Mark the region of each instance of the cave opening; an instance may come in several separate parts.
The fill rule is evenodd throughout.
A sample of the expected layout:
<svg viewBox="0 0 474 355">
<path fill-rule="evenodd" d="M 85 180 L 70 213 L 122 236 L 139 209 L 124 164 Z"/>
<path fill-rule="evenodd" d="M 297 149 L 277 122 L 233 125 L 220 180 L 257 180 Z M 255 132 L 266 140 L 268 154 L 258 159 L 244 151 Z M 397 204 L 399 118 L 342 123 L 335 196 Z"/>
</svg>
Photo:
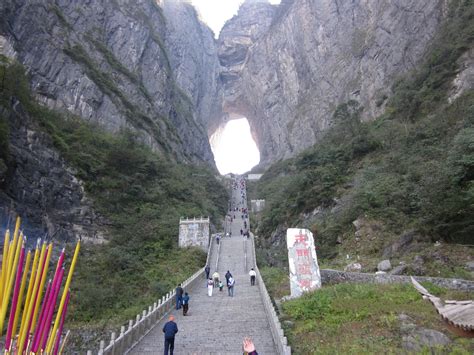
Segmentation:
<svg viewBox="0 0 474 355">
<path fill-rule="evenodd" d="M 244 117 L 240 117 L 226 122 L 221 125 L 217 129 L 210 137 L 210 143 L 216 165 L 220 173 L 224 175 L 229 173 L 242 174 L 249 171 L 260 162 L 260 153 L 256 143 L 252 136 L 248 120 Z"/>
</svg>

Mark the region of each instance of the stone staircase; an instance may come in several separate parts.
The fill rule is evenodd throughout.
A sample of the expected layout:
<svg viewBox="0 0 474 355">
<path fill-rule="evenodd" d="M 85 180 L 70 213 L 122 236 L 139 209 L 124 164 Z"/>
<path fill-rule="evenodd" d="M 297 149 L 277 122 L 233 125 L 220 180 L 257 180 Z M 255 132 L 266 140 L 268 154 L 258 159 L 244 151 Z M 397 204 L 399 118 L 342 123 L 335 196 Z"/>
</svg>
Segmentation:
<svg viewBox="0 0 474 355">
<path fill-rule="evenodd" d="M 227 270 L 231 272 L 236 281 L 234 289 L 234 297 L 228 297 L 226 286 L 221 293 L 216 287 L 211 298 L 207 294 L 206 280 L 190 289 L 184 289 L 190 296 L 190 303 L 188 315 L 184 317 L 181 310 L 172 312 L 175 316 L 179 331 L 175 340 L 175 354 L 237 354 L 242 353 L 242 341 L 244 337 L 251 337 L 259 354 L 267 354 L 272 355 L 278 353 L 273 340 L 269 322 L 258 286 L 250 286 L 248 271 L 252 267 L 253 251 L 252 244 L 239 234 L 245 220 L 241 218 L 241 213 L 237 211 L 235 220 L 229 225 L 233 237 L 222 238 L 219 249 L 216 243 L 212 242 L 209 264 L 211 268 L 211 275 L 215 270 L 218 259 L 217 269 L 221 277 L 225 281 L 224 276 Z M 162 320 L 128 353 L 142 355 L 163 353 L 164 345 L 164 337 L 161 329 L 168 318 Z M 240 189 L 233 190 L 232 205 L 240 207 L 246 207 L 242 201 Z"/>
</svg>

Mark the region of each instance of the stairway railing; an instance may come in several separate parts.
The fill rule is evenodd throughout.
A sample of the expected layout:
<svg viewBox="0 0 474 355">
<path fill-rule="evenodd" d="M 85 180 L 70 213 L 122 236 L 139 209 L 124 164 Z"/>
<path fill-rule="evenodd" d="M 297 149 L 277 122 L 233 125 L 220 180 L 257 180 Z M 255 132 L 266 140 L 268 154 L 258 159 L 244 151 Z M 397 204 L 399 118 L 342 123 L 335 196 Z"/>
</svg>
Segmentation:
<svg viewBox="0 0 474 355">
<path fill-rule="evenodd" d="M 142 314 L 138 314 L 135 320 L 129 320 L 127 330 L 126 326 L 122 326 L 118 338 L 115 332 L 111 333 L 110 343 L 106 345 L 104 340 L 100 341 L 99 355 L 117 355 L 126 354 L 138 344 L 142 338 L 146 336 L 154 327 L 157 324 L 170 313 L 174 306 L 175 290 L 172 290 L 147 309 L 143 310 Z M 205 276 L 205 271 L 203 267 L 181 284 L 183 288 L 192 287 L 198 282 L 202 282 Z M 212 246 L 213 240 L 210 238 L 206 266 L 210 260 L 210 255 L 212 251 Z M 92 351 L 88 351 L 86 355 L 92 355 Z"/>
<path fill-rule="evenodd" d="M 269 322 L 274 342 L 280 355 L 291 355 L 291 347 L 287 343 L 287 339 L 285 336 L 278 317 L 259 270 L 256 262 L 255 249 L 255 245 L 254 236 L 252 233 L 250 239 L 251 240 L 252 254 L 252 260 L 254 264 L 254 268 L 257 274 L 256 279 L 260 292 L 264 306 Z"/>
</svg>

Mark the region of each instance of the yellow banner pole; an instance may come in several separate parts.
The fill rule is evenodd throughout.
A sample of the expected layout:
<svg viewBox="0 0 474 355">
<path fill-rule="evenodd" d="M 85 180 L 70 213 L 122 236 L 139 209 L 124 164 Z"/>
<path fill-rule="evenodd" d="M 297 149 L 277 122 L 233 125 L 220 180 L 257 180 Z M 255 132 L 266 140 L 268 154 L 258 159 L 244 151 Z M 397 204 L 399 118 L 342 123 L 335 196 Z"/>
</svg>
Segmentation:
<svg viewBox="0 0 474 355">
<path fill-rule="evenodd" d="M 38 238 L 34 256 L 31 273 L 27 292 L 25 296 L 25 304 L 23 310 L 22 317 L 20 325 L 19 335 L 19 337 L 25 324 L 25 320 L 34 285 L 36 272 L 38 264 L 39 258 L 40 242 L 42 241 Z"/>
<path fill-rule="evenodd" d="M 7 286 L 7 290 L 3 299 L 1 312 L 0 313 L 0 336 L 4 335 L 3 334 L 3 327 L 8 305 L 10 298 L 11 290 L 12 290 L 16 272 L 17 270 L 18 262 L 21 248 L 25 242 L 22 240 L 17 244 L 21 247 L 16 249 L 18 249 L 15 254 L 14 261 L 12 267 L 11 277 L 9 278 L 9 282 Z"/>
<path fill-rule="evenodd" d="M 36 303 L 36 306 L 34 310 L 32 325 L 30 330 L 32 334 L 33 333 L 36 327 L 36 322 L 42 299 L 44 286 L 45 282 L 47 278 L 47 274 L 53 247 L 53 243 L 49 243 L 48 250 L 46 258 L 46 263 L 43 272 L 40 285 L 39 292 Z"/>
<path fill-rule="evenodd" d="M 10 241 L 10 231 L 7 229 L 5 233 L 4 240 L 4 245 L 2 263 L 1 277 L 0 288 L 0 305 L 1 305 L 3 301 L 3 297 L 4 289 L 6 282 L 6 276 L 8 268 L 8 253 Z"/>
<path fill-rule="evenodd" d="M 13 239 L 9 246 L 7 261 L 7 268 L 5 276 L 5 284 L 2 302 L 2 306 L 4 300 L 6 296 L 6 293 L 9 282 L 11 271 L 13 267 L 14 258 L 16 253 L 16 248 L 18 239 L 18 235 L 14 233 L 13 238 Z"/>
</svg>

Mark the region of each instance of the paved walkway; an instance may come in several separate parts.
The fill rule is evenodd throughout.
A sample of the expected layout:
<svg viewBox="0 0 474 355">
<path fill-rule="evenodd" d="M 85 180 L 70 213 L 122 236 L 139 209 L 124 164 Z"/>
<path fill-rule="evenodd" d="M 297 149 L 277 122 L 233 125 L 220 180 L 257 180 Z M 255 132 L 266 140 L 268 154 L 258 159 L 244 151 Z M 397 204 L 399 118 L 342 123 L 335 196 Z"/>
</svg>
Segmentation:
<svg viewBox="0 0 474 355">
<path fill-rule="evenodd" d="M 233 222 L 228 225 L 232 233 L 232 237 L 222 239 L 218 263 L 218 271 L 225 284 L 224 274 L 229 269 L 235 279 L 234 297 L 228 297 L 226 286 L 221 293 L 216 287 L 211 298 L 207 294 L 207 288 L 204 281 L 200 286 L 186 290 L 191 297 L 188 315 L 184 317 L 181 311 L 173 311 L 179 330 L 175 342 L 175 354 L 217 354 L 242 354 L 242 339 L 249 335 L 253 340 L 259 355 L 273 355 L 277 353 L 270 330 L 270 326 L 265 312 L 263 308 L 263 303 L 257 286 L 250 286 L 248 271 L 253 265 L 247 264 L 245 256 L 247 251 L 247 260 L 253 260 L 251 242 L 246 240 L 239 234 L 245 220 L 241 218 L 241 212 L 237 211 Z M 167 319 L 158 324 L 130 353 L 140 355 L 162 354 L 164 346 L 162 328 Z M 231 206 L 242 208 L 247 208 L 240 186 L 232 192 Z M 212 274 L 215 270 L 218 246 L 213 242 L 210 264 Z"/>
</svg>

